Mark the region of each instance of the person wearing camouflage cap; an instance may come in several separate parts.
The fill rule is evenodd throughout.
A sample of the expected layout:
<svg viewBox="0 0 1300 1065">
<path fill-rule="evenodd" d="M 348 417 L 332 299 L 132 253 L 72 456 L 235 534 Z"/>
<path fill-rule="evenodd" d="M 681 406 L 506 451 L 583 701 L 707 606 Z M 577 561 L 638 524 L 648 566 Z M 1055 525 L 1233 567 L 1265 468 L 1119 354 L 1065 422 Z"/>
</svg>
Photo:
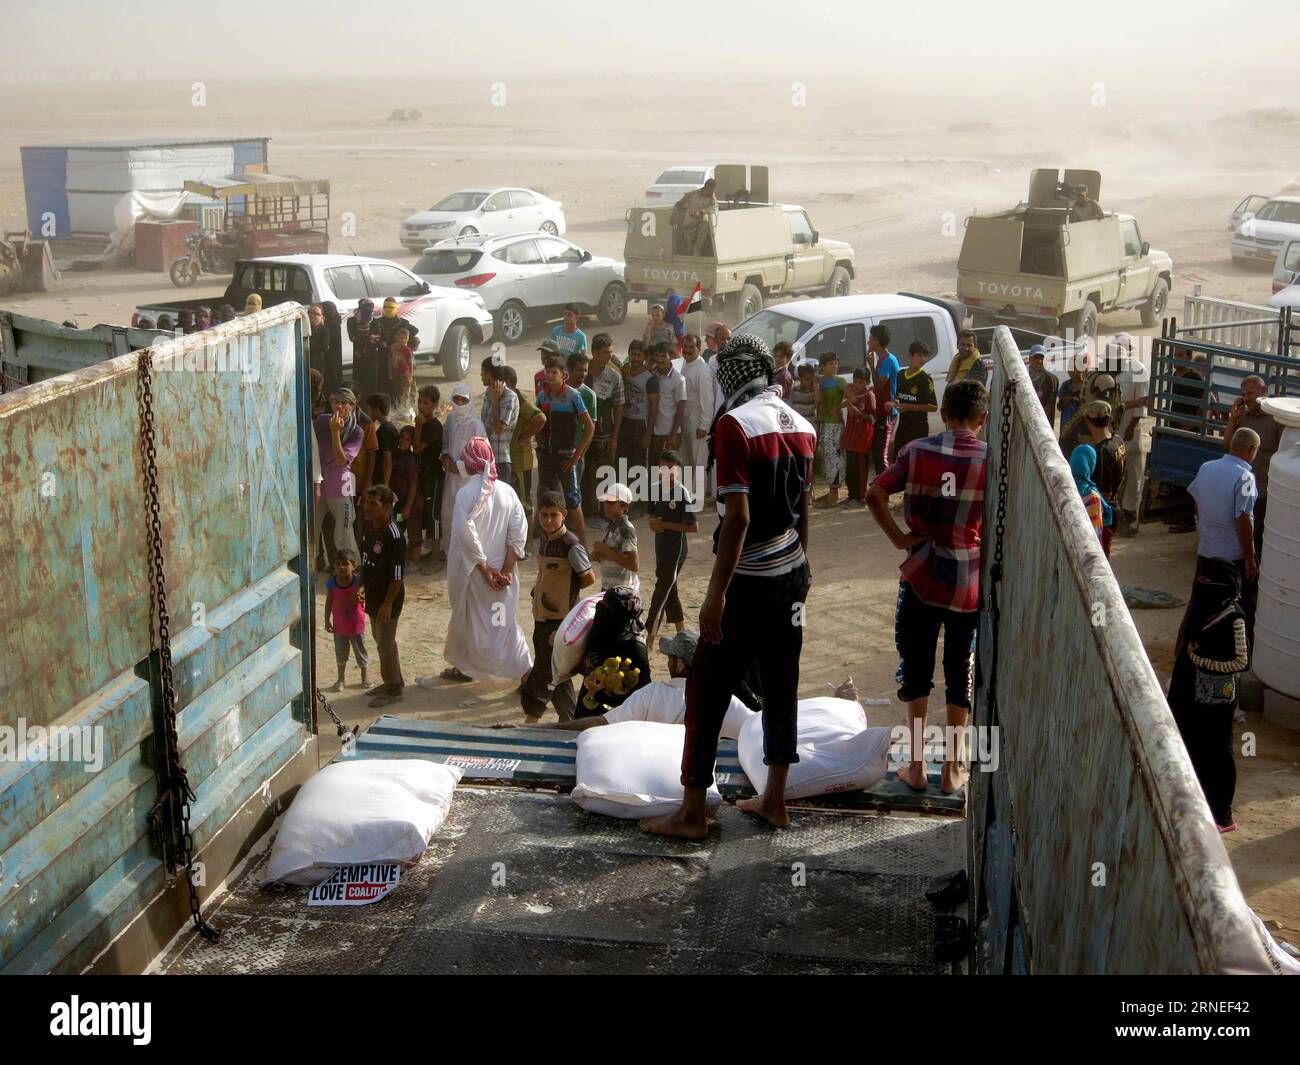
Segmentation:
<svg viewBox="0 0 1300 1065">
<path fill-rule="evenodd" d="M 1087 434 L 1087 428 L 1084 424 L 1084 412 L 1090 402 L 1097 400 L 1105 401 L 1109 407 L 1109 412 L 1119 412 L 1123 406 L 1123 391 L 1112 374 L 1103 370 L 1094 370 L 1084 378 L 1080 405 L 1071 418 L 1062 427 L 1060 440 L 1063 454 L 1068 459 L 1073 449 Z"/>
<path fill-rule="evenodd" d="M 1098 458 L 1094 479 L 1097 489 L 1109 507 L 1110 521 L 1102 527 L 1100 538 L 1104 554 L 1109 558 L 1119 512 L 1118 501 L 1125 470 L 1126 446 L 1123 438 L 1113 432 L 1112 423 L 1115 414 L 1122 411 L 1122 405 L 1114 407 L 1104 399 L 1091 399 L 1081 409 L 1082 420 L 1076 444 L 1091 444 L 1096 451 Z"/>
<path fill-rule="evenodd" d="M 700 640 L 686 690 L 686 733 L 682 764 L 683 803 L 676 812 L 642 821 L 641 828 L 656 834 L 698 839 L 708 835 L 706 793 L 712 782 L 720 732 L 741 678 L 755 665 L 761 678 L 765 760 L 770 768 L 763 795 L 736 805 L 780 828 L 789 824 L 784 796 L 789 767 L 797 758 L 797 702 L 803 611 L 811 580 L 806 552 L 815 437 L 814 427 L 780 398 L 780 385 L 773 385 L 775 362 L 765 343 L 753 334 L 737 333 L 719 351 L 715 372 L 724 400 L 709 437 L 710 462 L 716 462 L 718 511 L 723 520 L 715 533 L 715 563 L 700 616 Z"/>
</svg>

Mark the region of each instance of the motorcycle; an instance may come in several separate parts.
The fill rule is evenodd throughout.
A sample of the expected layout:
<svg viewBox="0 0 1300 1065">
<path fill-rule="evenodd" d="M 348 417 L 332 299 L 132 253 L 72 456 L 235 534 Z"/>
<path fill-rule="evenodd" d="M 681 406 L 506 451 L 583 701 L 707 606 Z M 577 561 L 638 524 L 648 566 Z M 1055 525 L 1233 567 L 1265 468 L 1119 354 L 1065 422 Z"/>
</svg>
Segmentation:
<svg viewBox="0 0 1300 1065">
<path fill-rule="evenodd" d="M 229 249 L 216 237 L 204 231 L 184 238 L 190 253 L 179 257 L 172 263 L 170 270 L 171 282 L 178 287 L 190 287 L 204 274 L 229 274 L 233 272 L 234 260 Z"/>
</svg>

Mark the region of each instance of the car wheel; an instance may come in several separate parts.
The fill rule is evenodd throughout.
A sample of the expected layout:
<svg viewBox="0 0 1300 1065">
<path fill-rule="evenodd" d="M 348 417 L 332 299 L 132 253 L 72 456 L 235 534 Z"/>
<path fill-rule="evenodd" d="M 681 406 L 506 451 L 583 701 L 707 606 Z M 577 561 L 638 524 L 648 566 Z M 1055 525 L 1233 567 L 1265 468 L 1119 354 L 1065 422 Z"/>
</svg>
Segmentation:
<svg viewBox="0 0 1300 1065">
<path fill-rule="evenodd" d="M 513 346 L 521 342 L 525 336 L 527 325 L 525 307 L 519 301 L 511 300 L 504 304 L 496 313 L 496 329 L 502 341 L 508 346 Z"/>
<path fill-rule="evenodd" d="M 469 373 L 471 361 L 471 344 L 469 332 L 465 325 L 455 324 L 447 330 L 440 352 L 440 361 L 445 376 L 448 380 L 457 381 L 463 380 Z"/>
<path fill-rule="evenodd" d="M 1233 265 L 1239 268 L 1246 268 L 1249 264 L 1247 259 L 1243 257 L 1233 254 L 1232 259 Z"/>
<path fill-rule="evenodd" d="M 761 291 L 751 284 L 745 284 L 739 292 L 736 303 L 738 322 L 745 320 L 763 309 L 763 297 Z"/>
<path fill-rule="evenodd" d="M 479 231 L 473 226 L 465 226 L 459 231 L 458 236 L 462 237 L 478 235 Z"/>
<path fill-rule="evenodd" d="M 1075 339 L 1089 338 L 1090 340 L 1096 336 L 1098 322 L 1097 318 L 1098 314 L 1095 304 L 1090 300 L 1085 302 L 1074 318 Z"/>
<path fill-rule="evenodd" d="M 600 322 L 605 325 L 618 325 L 623 323 L 627 317 L 628 305 L 626 289 L 620 284 L 612 283 L 605 288 L 600 301 L 598 312 Z"/>
<path fill-rule="evenodd" d="M 843 267 L 836 266 L 830 278 L 825 291 L 826 297 L 840 297 L 848 295 L 850 290 L 850 278 L 847 270 Z"/>
<path fill-rule="evenodd" d="M 558 226 L 553 222 L 548 220 L 543 222 L 540 228 L 540 232 L 553 236 L 558 236 Z"/>
<path fill-rule="evenodd" d="M 1160 324 L 1166 309 L 1168 294 L 1168 283 L 1162 278 L 1158 278 L 1149 301 L 1142 306 L 1141 312 L 1143 325 L 1149 327 Z"/>
</svg>

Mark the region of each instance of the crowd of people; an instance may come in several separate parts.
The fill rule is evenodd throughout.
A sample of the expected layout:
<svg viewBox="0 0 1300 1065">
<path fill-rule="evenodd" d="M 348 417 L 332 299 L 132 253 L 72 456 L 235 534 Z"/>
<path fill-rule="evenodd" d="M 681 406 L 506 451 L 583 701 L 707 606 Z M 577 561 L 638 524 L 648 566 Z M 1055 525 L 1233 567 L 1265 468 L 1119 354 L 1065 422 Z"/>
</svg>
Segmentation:
<svg viewBox="0 0 1300 1065">
<path fill-rule="evenodd" d="M 808 595 L 808 515 L 813 506 L 862 505 L 905 556 L 896 611 L 900 690 L 912 728 L 924 725 L 941 631 L 947 723 L 959 727 L 968 721 L 987 446 L 984 441 L 989 364 L 969 330 L 961 333 L 939 403 L 927 346 L 915 341 L 900 361 L 884 326 L 871 329 L 866 362 L 844 378 L 834 351 L 793 364 L 790 345 L 767 346 L 718 322 L 692 335 L 672 301 L 652 308 L 643 336 L 616 355 L 609 334 L 587 336 L 573 307 L 542 344 L 531 387 L 521 387 L 516 369 L 493 357 L 482 361 L 480 402 L 465 383 L 453 386 L 447 405 L 434 384 L 413 391 L 404 361 L 415 340 L 393 310 L 348 320 L 349 334 L 372 358 L 344 385 L 331 365 L 340 325 L 330 307 L 312 308 L 313 406 L 319 469 L 314 531 L 318 569 L 326 572 L 326 629 L 334 634 L 340 691 L 351 658 L 370 685 L 364 633 L 368 618 L 381 663 L 370 706 L 383 707 L 401 698 L 405 685 L 396 638 L 407 568 L 445 569 L 451 611 L 440 676 L 416 679 L 424 687 L 491 677 L 517 682 L 523 724 L 538 724 L 552 708 L 560 725 L 603 715 L 653 680 L 647 647 L 666 623 L 700 669 L 682 670 L 686 802 L 679 813 L 645 826 L 651 831 L 698 836 L 720 723 L 734 699 L 762 711 L 774 771 L 752 810 L 778 824 L 785 818 L 779 785 L 792 753 L 801 629 L 773 626 L 770 619 L 795 611 Z M 1249 642 L 1259 526 L 1267 458 L 1277 439 L 1259 405 L 1263 382 L 1250 378 L 1227 426 L 1231 453 L 1193 483 L 1203 547 L 1168 698 L 1221 828 L 1231 828 L 1231 714 L 1201 712 L 1233 689 L 1242 659 L 1233 622 L 1238 611 Z M 1073 369 L 1062 383 L 1046 369 L 1044 349 L 1027 352 L 1026 368 L 1107 558 L 1114 534 L 1136 524 L 1145 454 L 1130 452 L 1149 398 L 1124 398 L 1111 371 Z M 677 584 L 707 499 L 716 500 L 715 563 L 696 634 L 691 631 Z M 590 594 L 602 597 L 578 683 L 552 676 L 552 649 L 565 617 Z M 961 751 L 948 751 L 940 780 L 944 791 L 957 791 L 968 778 Z M 909 788 L 926 788 L 925 764 L 916 757 L 898 775 Z M 610 659 L 628 668 L 625 688 L 596 683 Z M 528 583 L 533 617 L 531 639 L 516 622 L 521 591 Z M 636 522 L 644 517 L 653 536 L 653 562 L 642 554 Z M 1133 340 L 1121 334 L 1108 351 L 1132 357 Z M 937 410 L 946 429 L 932 436 L 928 420 Z M 902 494 L 902 525 L 888 500 Z"/>
</svg>

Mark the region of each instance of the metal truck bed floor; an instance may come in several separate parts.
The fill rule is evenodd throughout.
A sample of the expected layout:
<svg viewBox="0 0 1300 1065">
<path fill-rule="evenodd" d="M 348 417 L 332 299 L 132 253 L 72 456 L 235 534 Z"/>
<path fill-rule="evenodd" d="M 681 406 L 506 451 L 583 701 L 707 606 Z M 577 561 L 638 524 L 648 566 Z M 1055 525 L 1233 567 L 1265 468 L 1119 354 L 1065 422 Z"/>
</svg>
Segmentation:
<svg viewBox="0 0 1300 1065">
<path fill-rule="evenodd" d="M 421 757 L 462 767 L 464 782 L 516 783 L 570 790 L 575 780 L 576 732 L 550 729 L 496 729 L 388 715 L 378 719 L 355 740 L 354 757 Z M 931 772 L 928 791 L 918 794 L 899 781 L 892 769 L 881 782 L 863 791 L 843 792 L 791 804 L 820 809 L 874 809 L 963 815 L 966 789 L 949 796 L 939 790 L 939 772 Z M 716 782 L 724 798 L 739 798 L 755 794 L 737 758 L 735 741 L 722 739 L 715 767 Z"/>
<path fill-rule="evenodd" d="M 797 811 L 791 829 L 777 833 L 725 803 L 708 840 L 695 844 L 648 836 L 636 824 L 587 813 L 567 798 L 512 789 L 459 787 L 449 816 L 419 864 L 405 873 L 394 896 L 368 907 L 306 907 L 306 888 L 260 888 L 265 856 L 245 869 L 208 918 L 224 932 L 216 945 L 188 932 L 155 962 L 154 970 L 169 974 L 736 973 L 823 973 L 936 974 L 954 970 L 933 960 L 935 911 L 923 896 L 927 878 L 965 866 L 965 822 L 956 819 Z"/>
</svg>

